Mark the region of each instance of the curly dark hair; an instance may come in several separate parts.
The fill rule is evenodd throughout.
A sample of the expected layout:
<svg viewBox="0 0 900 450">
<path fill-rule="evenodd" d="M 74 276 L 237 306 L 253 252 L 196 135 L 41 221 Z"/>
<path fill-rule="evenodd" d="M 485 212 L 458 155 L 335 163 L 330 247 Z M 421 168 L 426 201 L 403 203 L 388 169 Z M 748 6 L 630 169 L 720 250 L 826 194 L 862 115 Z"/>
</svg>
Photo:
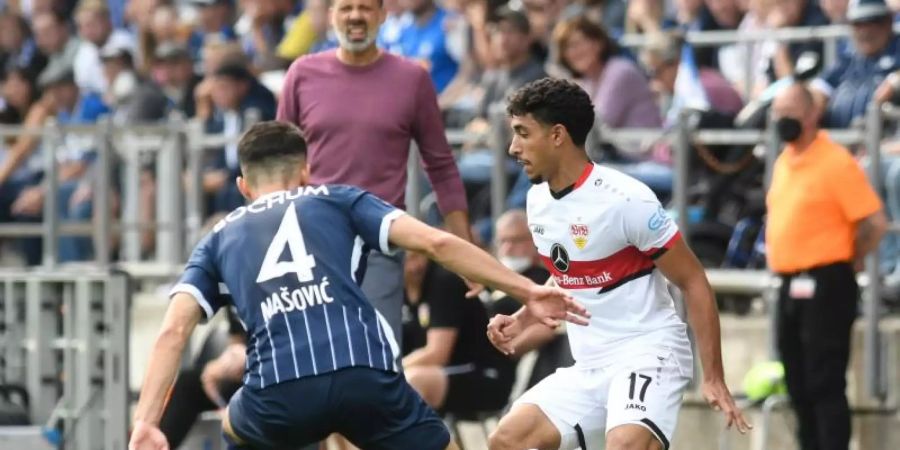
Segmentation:
<svg viewBox="0 0 900 450">
<path fill-rule="evenodd" d="M 274 176 L 290 177 L 305 161 L 307 150 L 306 142 L 301 131 L 297 127 L 290 123 L 275 121 L 264 121 L 255 124 L 248 129 L 240 139 L 238 145 L 238 158 L 244 177 L 253 182 L 259 174 L 270 179 Z"/>
<path fill-rule="evenodd" d="M 595 115 L 593 104 L 589 96 L 580 86 L 569 80 L 550 78 L 544 78 L 529 83 L 515 91 L 508 100 L 507 113 L 511 116 L 523 116 L 530 114 L 540 123 L 551 126 L 557 124 L 563 125 L 571 137 L 576 146 L 583 147 L 588 134 L 593 126 Z"/>
</svg>

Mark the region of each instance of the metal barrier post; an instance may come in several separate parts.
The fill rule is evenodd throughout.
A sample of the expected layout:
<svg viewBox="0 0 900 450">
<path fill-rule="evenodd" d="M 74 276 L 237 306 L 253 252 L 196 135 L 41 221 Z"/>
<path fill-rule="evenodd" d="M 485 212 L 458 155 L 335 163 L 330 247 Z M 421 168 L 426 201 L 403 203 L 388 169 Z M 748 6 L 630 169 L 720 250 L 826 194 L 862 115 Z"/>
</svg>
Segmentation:
<svg viewBox="0 0 900 450">
<path fill-rule="evenodd" d="M 769 359 L 775 361 L 780 360 L 780 353 L 778 349 L 778 339 L 777 324 L 779 319 L 778 312 L 778 296 L 781 283 L 773 274 L 763 292 L 763 299 L 766 306 L 766 311 L 769 325 L 767 336 L 767 351 Z"/>
<path fill-rule="evenodd" d="M 822 62 L 820 67 L 828 68 L 832 66 L 837 59 L 838 53 L 837 42 L 839 38 L 834 37 L 830 38 L 823 39 L 823 43 L 824 45 Z"/>
<path fill-rule="evenodd" d="M 770 110 L 767 119 L 767 123 L 765 131 L 765 163 L 764 186 L 767 191 L 771 182 L 774 165 L 780 153 L 782 143 L 776 131 L 774 116 Z"/>
<path fill-rule="evenodd" d="M 688 187 L 691 142 L 690 141 L 691 126 L 690 121 L 690 113 L 683 111 L 678 115 L 676 129 L 677 135 L 672 149 L 675 153 L 674 164 L 674 174 L 672 200 L 677 216 L 676 222 L 682 234 L 682 238 L 688 243 L 690 238 L 689 230 L 688 205 Z"/>
<path fill-rule="evenodd" d="M 34 423 L 46 421 L 55 404 L 61 381 L 55 369 L 59 367 L 56 353 L 50 341 L 57 329 L 56 313 L 62 306 L 57 292 L 53 292 L 36 279 L 28 279 L 25 284 L 25 328 L 23 345 L 25 349 L 25 371 L 27 375 L 25 384 L 30 396 L 31 418 Z"/>
<path fill-rule="evenodd" d="M 97 151 L 97 160 L 95 166 L 96 176 L 94 180 L 93 197 L 93 205 L 95 221 L 94 228 L 93 244 L 96 262 L 102 266 L 107 266 L 110 261 L 110 248 L 112 213 L 111 208 L 111 198 L 110 191 L 112 187 L 110 182 L 112 169 L 112 122 L 110 117 L 106 116 L 99 121 L 96 137 Z"/>
<path fill-rule="evenodd" d="M 886 393 L 883 385 L 881 353 L 882 349 L 879 332 L 879 322 L 881 311 L 881 280 L 878 253 L 877 249 L 866 256 L 866 271 L 870 282 L 863 292 L 864 306 L 864 315 L 866 319 L 864 364 L 868 394 L 875 398 L 883 399 Z M 879 103 L 872 102 L 867 109 L 866 122 L 866 150 L 870 159 L 869 170 L 869 180 L 877 189 L 882 186 L 881 177 L 881 162 L 880 145 L 883 132 L 883 120 Z"/>
<path fill-rule="evenodd" d="M 103 353 L 104 388 L 103 399 L 106 411 L 128 411 L 130 403 L 129 396 L 129 368 L 130 302 L 129 279 L 124 273 L 113 273 L 104 287 L 103 317 L 105 332 L 105 345 Z M 105 429 L 105 449 L 118 449 L 127 447 L 127 435 L 130 419 L 128 414 L 108 414 L 104 421 Z"/>
<path fill-rule="evenodd" d="M 48 144 L 43 147 L 45 166 L 43 185 L 45 190 L 43 209 L 43 231 L 42 242 L 43 254 L 42 263 L 45 268 L 50 269 L 56 266 L 58 259 L 59 215 L 58 198 L 59 190 L 58 167 L 56 156 L 57 148 L 61 143 L 61 131 L 58 122 L 54 119 L 50 119 L 44 130 L 44 136 Z"/>
<path fill-rule="evenodd" d="M 67 323 L 72 327 L 63 339 L 70 341 L 67 348 L 72 356 L 71 373 L 75 376 L 72 385 L 76 388 L 71 392 L 69 410 L 72 416 L 75 448 L 99 448 L 96 441 L 102 441 L 103 430 L 99 426 L 99 418 L 100 408 L 92 407 L 101 387 L 92 382 L 93 368 L 97 361 L 98 349 L 94 339 L 93 330 L 95 323 L 93 315 L 95 298 L 94 292 L 96 281 L 80 279 L 75 281 L 72 309 L 67 310 Z"/>
<path fill-rule="evenodd" d="M 743 67 L 745 74 L 743 90 L 743 97 L 746 101 L 752 98 L 754 87 L 754 72 L 755 68 L 753 63 L 757 60 L 753 56 L 756 44 L 751 41 L 747 41 L 743 46 L 745 53 L 744 67 Z"/>
<path fill-rule="evenodd" d="M 121 201 L 122 208 L 121 215 L 123 224 L 138 224 L 140 215 L 141 165 L 141 151 L 137 144 L 137 139 L 127 132 L 122 138 L 122 150 L 119 158 L 123 165 L 120 177 L 120 185 L 122 186 Z M 120 234 L 121 259 L 125 261 L 139 261 L 141 257 L 141 229 L 133 227 L 124 227 Z"/>
<path fill-rule="evenodd" d="M 157 159 L 157 241 L 157 258 L 162 262 L 174 265 L 180 264 L 183 260 L 182 253 L 184 249 L 182 244 L 183 230 L 182 216 L 183 211 L 181 190 L 182 186 L 181 172 L 182 168 L 181 160 L 185 144 L 184 133 L 182 129 L 183 115 L 177 112 L 170 114 L 168 134 L 170 138 L 160 150 Z"/>
<path fill-rule="evenodd" d="M 508 192 L 508 177 L 506 172 L 507 152 L 507 117 L 505 109 L 502 103 L 492 105 L 489 112 L 490 130 L 489 146 L 493 154 L 493 162 L 491 172 L 491 208 L 492 228 L 504 211 Z"/>
<path fill-rule="evenodd" d="M 193 120 L 188 123 L 186 141 L 186 150 L 188 181 L 185 187 L 186 191 L 185 200 L 186 207 L 185 220 L 187 245 L 192 245 L 199 241 L 205 212 L 201 179 L 202 175 L 202 163 L 205 150 L 202 143 L 203 133 L 203 123 L 197 120 Z"/>
<path fill-rule="evenodd" d="M 422 199 L 422 193 L 421 178 L 419 173 L 420 161 L 420 157 L 417 146 L 415 142 L 411 142 L 408 156 L 407 167 L 407 182 L 406 197 L 405 201 L 406 205 L 407 213 L 416 218 L 422 219 L 422 211 L 420 211 L 420 203 Z"/>
</svg>

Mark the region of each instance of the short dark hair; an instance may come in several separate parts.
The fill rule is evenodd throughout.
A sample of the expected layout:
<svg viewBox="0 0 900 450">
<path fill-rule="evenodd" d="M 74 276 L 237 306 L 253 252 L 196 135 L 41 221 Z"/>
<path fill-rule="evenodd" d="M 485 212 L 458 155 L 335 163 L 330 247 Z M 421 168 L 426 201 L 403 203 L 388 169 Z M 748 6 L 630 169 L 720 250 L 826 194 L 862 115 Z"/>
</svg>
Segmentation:
<svg viewBox="0 0 900 450">
<path fill-rule="evenodd" d="M 214 76 L 228 78 L 237 81 L 252 81 L 255 77 L 245 65 L 235 61 L 226 61 L 212 73 Z"/>
<path fill-rule="evenodd" d="M 307 148 L 305 139 L 299 129 L 290 123 L 277 121 L 264 121 L 252 125 L 243 135 L 238 144 L 238 156 L 243 175 L 252 185 L 259 175 L 268 178 L 282 177 L 287 180 L 305 163 Z"/>
<path fill-rule="evenodd" d="M 510 116 L 523 116 L 530 114 L 540 123 L 551 126 L 557 124 L 564 126 L 571 137 L 574 144 L 579 147 L 583 147 L 594 122 L 595 116 L 594 108 L 589 96 L 580 86 L 569 80 L 550 78 L 543 78 L 529 83 L 515 91 L 509 98 L 507 111 Z"/>
<path fill-rule="evenodd" d="M 531 27 L 528 18 L 523 12 L 513 9 L 506 5 L 505 5 L 497 9 L 496 13 L 496 17 L 494 22 L 498 25 L 503 22 L 507 22 L 521 34 L 528 35 L 531 33 Z"/>
</svg>

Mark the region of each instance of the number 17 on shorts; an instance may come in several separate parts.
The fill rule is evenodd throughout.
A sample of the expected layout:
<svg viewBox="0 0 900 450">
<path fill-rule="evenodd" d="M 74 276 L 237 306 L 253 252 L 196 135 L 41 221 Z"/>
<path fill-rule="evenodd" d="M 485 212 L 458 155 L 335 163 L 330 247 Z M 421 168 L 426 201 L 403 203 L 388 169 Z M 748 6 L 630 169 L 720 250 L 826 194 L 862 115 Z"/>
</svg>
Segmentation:
<svg viewBox="0 0 900 450">
<path fill-rule="evenodd" d="M 678 413 L 681 405 L 683 393 L 688 384 L 689 380 L 681 374 L 676 365 L 661 361 L 656 364 L 641 365 L 621 370 L 612 377 L 608 392 L 606 432 L 620 425 L 632 424 L 645 427 L 663 444 L 663 448 L 667 449 L 676 426 Z"/>
</svg>

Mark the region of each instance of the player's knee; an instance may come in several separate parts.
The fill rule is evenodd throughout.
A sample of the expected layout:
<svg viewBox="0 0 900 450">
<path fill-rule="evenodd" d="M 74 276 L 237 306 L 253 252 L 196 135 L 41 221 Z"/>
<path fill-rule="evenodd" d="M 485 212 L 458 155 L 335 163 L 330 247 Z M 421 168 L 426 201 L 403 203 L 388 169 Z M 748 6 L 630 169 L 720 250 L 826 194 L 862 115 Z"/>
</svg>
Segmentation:
<svg viewBox="0 0 900 450">
<path fill-rule="evenodd" d="M 517 450 L 516 445 L 522 443 L 524 436 L 519 436 L 507 427 L 501 425 L 489 435 L 489 450 Z"/>
<path fill-rule="evenodd" d="M 440 367 L 413 367 L 405 371 L 405 376 L 407 381 L 410 385 L 423 399 L 427 404 L 433 408 L 439 408 L 443 405 L 445 393 L 445 382 L 440 378 L 444 376 Z"/>
<path fill-rule="evenodd" d="M 609 433 L 606 438 L 605 450 L 661 450 L 661 444 L 655 438 L 649 439 L 644 436 L 631 433 Z"/>
</svg>

